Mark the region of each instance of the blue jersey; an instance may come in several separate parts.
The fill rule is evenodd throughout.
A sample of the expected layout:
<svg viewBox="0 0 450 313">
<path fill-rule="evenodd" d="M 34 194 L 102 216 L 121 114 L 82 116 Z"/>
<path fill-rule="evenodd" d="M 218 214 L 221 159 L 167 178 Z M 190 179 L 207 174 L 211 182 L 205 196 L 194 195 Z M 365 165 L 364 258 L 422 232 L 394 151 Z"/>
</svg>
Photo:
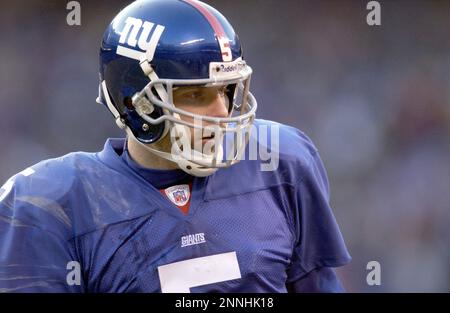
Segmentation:
<svg viewBox="0 0 450 313">
<path fill-rule="evenodd" d="M 122 158 L 125 139 L 109 139 L 100 153 L 78 152 L 38 163 L 11 178 L 0 190 L 0 291 L 45 292 L 286 292 L 288 284 L 297 282 L 320 269 L 340 266 L 349 262 L 350 258 L 329 204 L 329 186 L 325 170 L 315 147 L 304 133 L 294 128 L 279 124 L 279 165 L 275 171 L 261 171 L 262 160 L 245 160 L 205 178 L 193 178 L 189 213 L 183 214 L 153 183 Z M 257 120 L 256 125 L 274 125 L 273 122 Z"/>
</svg>

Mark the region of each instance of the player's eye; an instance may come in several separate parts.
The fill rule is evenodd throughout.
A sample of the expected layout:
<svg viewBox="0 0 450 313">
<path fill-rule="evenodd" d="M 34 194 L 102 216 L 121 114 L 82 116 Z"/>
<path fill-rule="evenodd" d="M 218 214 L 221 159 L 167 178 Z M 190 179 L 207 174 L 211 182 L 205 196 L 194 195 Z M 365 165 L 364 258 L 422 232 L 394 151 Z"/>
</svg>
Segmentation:
<svg viewBox="0 0 450 313">
<path fill-rule="evenodd" d="M 200 99 L 203 95 L 202 92 L 201 92 L 197 90 L 191 90 L 186 92 L 185 92 L 181 94 L 181 96 L 183 99 L 193 101 L 191 100 L 196 100 Z"/>
<path fill-rule="evenodd" d="M 201 97 L 202 95 L 202 93 L 198 91 L 193 91 L 189 93 L 188 92 L 188 97 L 192 99 L 197 99 Z"/>
</svg>

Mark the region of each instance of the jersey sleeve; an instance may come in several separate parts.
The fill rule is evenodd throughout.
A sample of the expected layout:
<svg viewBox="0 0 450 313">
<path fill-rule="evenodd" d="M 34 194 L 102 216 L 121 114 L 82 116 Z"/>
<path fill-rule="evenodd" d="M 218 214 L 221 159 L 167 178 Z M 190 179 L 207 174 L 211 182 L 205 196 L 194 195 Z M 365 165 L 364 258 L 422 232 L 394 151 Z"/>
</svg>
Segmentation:
<svg viewBox="0 0 450 313">
<path fill-rule="evenodd" d="M 313 270 L 297 280 L 286 285 L 288 292 L 293 293 L 313 293 L 318 292 L 323 293 L 325 292 L 330 293 L 339 293 L 346 292 L 335 272 L 333 268 L 326 267 L 322 267 Z"/>
<path fill-rule="evenodd" d="M 301 176 L 299 180 L 296 184 L 296 192 L 295 225 L 296 242 L 294 247 L 290 266 L 287 273 L 288 275 L 287 283 L 297 281 L 314 270 L 325 267 L 338 267 L 348 263 L 351 259 L 346 247 L 340 230 L 329 203 L 329 184 L 326 172 L 322 161 L 312 142 L 308 139 L 310 146 L 310 157 L 301 168 Z M 304 134 L 303 138 L 308 138 Z"/>
<path fill-rule="evenodd" d="M 29 183 L 33 178 L 19 174 L 7 182 L 0 190 L 0 292 L 78 292 L 82 290 L 78 277 L 82 274 L 73 272 L 78 269 L 73 261 L 77 261 L 74 250 L 67 238 L 67 220 L 57 202 L 37 193 L 27 194 Z M 40 187 L 45 189 L 45 184 Z"/>
</svg>

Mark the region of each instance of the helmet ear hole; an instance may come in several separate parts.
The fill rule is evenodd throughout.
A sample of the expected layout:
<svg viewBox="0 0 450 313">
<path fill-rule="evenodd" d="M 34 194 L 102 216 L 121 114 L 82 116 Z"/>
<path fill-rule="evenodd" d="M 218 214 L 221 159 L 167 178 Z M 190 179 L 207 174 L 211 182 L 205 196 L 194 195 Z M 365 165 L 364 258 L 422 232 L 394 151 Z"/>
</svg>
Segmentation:
<svg viewBox="0 0 450 313">
<path fill-rule="evenodd" d="M 125 97 L 123 100 L 123 104 L 126 108 L 130 110 L 134 110 L 134 107 L 132 103 L 132 98 L 130 97 Z"/>
</svg>

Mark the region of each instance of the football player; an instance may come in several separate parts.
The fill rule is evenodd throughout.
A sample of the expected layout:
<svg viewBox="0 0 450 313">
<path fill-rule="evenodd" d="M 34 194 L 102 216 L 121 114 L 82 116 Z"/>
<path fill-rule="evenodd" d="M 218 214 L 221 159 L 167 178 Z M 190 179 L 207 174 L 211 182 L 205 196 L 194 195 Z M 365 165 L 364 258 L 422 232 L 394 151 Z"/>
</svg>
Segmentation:
<svg viewBox="0 0 450 313">
<path fill-rule="evenodd" d="M 238 37 L 225 17 L 211 6 L 196 0 L 147 0 L 133 2 L 119 13 L 107 28 L 100 49 L 100 81 L 98 102 L 108 108 L 118 125 L 126 134 L 126 138 L 107 140 L 102 151 L 97 153 L 78 152 L 38 163 L 9 179 L 0 191 L 0 291 L 9 292 L 338 292 L 344 290 L 333 269 L 349 262 L 350 258 L 329 203 L 329 186 L 325 170 L 317 150 L 309 138 L 297 129 L 271 121 L 255 119 L 257 102 L 249 89 L 252 68 L 244 61 Z M 278 160 L 270 170 L 261 166 L 274 151 Z M 253 160 L 247 150 L 256 147 L 260 153 Z M 258 133 L 268 129 L 267 143 Z"/>
</svg>

